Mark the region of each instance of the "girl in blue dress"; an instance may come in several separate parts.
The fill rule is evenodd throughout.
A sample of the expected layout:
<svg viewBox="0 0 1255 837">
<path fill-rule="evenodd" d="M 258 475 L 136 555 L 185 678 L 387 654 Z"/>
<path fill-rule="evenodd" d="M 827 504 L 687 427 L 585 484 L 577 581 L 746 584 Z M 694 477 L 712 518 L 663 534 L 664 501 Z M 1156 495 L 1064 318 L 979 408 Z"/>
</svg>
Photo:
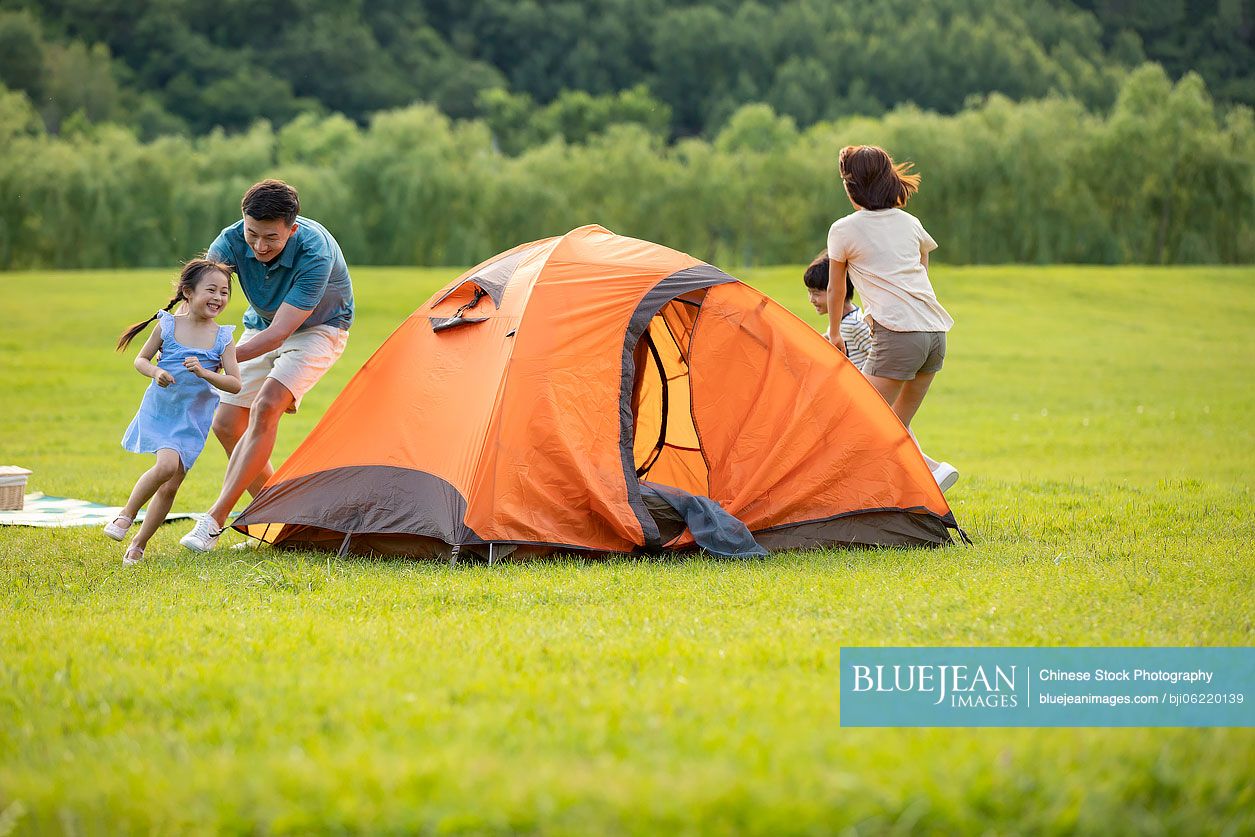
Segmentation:
<svg viewBox="0 0 1255 837">
<path fill-rule="evenodd" d="M 174 295 L 165 308 L 144 322 L 135 324 L 121 335 L 116 349 L 123 350 L 155 320 L 158 324 L 133 362 L 137 372 L 152 379 L 138 411 L 124 435 L 121 446 L 132 452 L 156 454 L 156 464 L 139 478 L 122 513 L 104 528 L 106 536 L 121 542 L 143 504 L 149 503 L 142 526 L 123 554 L 126 565 L 141 561 L 146 544 L 168 513 L 184 477 L 203 449 L 219 399 L 218 390 L 236 393 L 241 387 L 232 334 L 235 326 L 219 326 L 214 319 L 225 310 L 231 293 L 230 267 L 205 258 L 188 261 L 181 272 Z M 177 314 L 169 313 L 182 303 Z"/>
</svg>

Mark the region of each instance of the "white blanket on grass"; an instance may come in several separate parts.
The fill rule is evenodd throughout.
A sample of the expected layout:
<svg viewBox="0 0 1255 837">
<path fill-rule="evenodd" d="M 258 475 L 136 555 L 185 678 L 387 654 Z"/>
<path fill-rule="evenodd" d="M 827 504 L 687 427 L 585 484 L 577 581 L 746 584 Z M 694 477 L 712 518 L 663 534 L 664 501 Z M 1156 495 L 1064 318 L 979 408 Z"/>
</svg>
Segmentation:
<svg viewBox="0 0 1255 837">
<path fill-rule="evenodd" d="M 55 528 L 81 526 L 103 526 L 121 513 L 122 507 L 104 505 L 83 500 L 50 496 L 38 492 L 25 495 L 23 510 L 0 510 L 0 525 L 8 525 Z M 195 516 L 190 513 L 172 513 L 167 515 L 166 522 L 181 519 L 190 519 Z M 137 522 L 142 521 L 144 513 L 142 509 L 136 518 Z"/>
</svg>

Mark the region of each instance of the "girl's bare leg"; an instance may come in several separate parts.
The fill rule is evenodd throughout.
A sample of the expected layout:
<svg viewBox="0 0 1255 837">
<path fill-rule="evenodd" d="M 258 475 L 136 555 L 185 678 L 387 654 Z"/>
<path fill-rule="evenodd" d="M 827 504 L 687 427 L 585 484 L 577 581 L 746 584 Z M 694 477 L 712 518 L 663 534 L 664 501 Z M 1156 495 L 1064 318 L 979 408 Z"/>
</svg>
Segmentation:
<svg viewBox="0 0 1255 837">
<path fill-rule="evenodd" d="M 183 471 L 181 461 L 177 452 L 169 449 L 161 449 L 156 452 L 157 460 L 153 467 L 140 476 L 120 516 L 133 520 L 142 506 L 152 498 L 163 484 L 176 474 L 182 475 Z"/>
<path fill-rule="evenodd" d="M 143 522 L 138 532 L 131 542 L 131 546 L 143 550 L 152 536 L 163 523 L 172 506 L 174 499 L 185 476 L 180 464 L 178 472 L 165 481 L 157 490 L 151 499 Z"/>
</svg>

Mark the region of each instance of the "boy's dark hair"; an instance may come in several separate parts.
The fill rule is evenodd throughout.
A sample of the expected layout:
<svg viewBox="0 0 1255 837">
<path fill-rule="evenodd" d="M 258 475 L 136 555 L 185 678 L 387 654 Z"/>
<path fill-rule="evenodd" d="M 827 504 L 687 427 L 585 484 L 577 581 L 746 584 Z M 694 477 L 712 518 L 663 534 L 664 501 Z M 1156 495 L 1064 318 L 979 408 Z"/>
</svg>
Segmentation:
<svg viewBox="0 0 1255 837">
<path fill-rule="evenodd" d="M 803 280 L 806 287 L 812 290 L 823 291 L 827 289 L 829 276 L 828 275 L 827 252 L 822 250 L 805 270 Z"/>
<path fill-rule="evenodd" d="M 273 179 L 266 179 L 255 184 L 246 191 L 241 202 L 242 213 L 259 221 L 282 219 L 286 225 L 294 224 L 301 207 L 296 189 L 281 180 Z"/>
<path fill-rule="evenodd" d="M 827 250 L 820 252 L 806 269 L 803 278 L 805 286 L 809 289 L 819 291 L 826 291 L 829 283 L 829 272 Z M 853 288 L 847 277 L 845 301 L 850 302 L 853 296 Z"/>
<path fill-rule="evenodd" d="M 846 146 L 839 154 L 839 173 L 851 199 L 859 206 L 868 210 L 879 210 L 904 206 L 911 195 L 917 192 L 921 178 L 919 174 L 909 172 L 913 163 L 896 164 L 884 149 L 874 146 Z"/>
</svg>

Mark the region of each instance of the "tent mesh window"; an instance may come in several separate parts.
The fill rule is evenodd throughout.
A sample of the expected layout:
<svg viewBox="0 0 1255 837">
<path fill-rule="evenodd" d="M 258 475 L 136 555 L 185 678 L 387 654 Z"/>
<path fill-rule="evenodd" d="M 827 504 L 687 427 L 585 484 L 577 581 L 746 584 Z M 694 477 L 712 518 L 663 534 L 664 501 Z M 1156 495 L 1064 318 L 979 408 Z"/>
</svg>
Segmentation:
<svg viewBox="0 0 1255 837">
<path fill-rule="evenodd" d="M 634 354 L 636 368 L 632 405 L 635 423 L 634 457 L 639 478 L 677 487 L 689 492 L 703 495 L 709 493 L 709 467 L 703 455 L 691 408 L 690 348 L 694 330 L 698 326 L 705 289 L 676 298 L 668 303 L 653 317 Z"/>
</svg>

